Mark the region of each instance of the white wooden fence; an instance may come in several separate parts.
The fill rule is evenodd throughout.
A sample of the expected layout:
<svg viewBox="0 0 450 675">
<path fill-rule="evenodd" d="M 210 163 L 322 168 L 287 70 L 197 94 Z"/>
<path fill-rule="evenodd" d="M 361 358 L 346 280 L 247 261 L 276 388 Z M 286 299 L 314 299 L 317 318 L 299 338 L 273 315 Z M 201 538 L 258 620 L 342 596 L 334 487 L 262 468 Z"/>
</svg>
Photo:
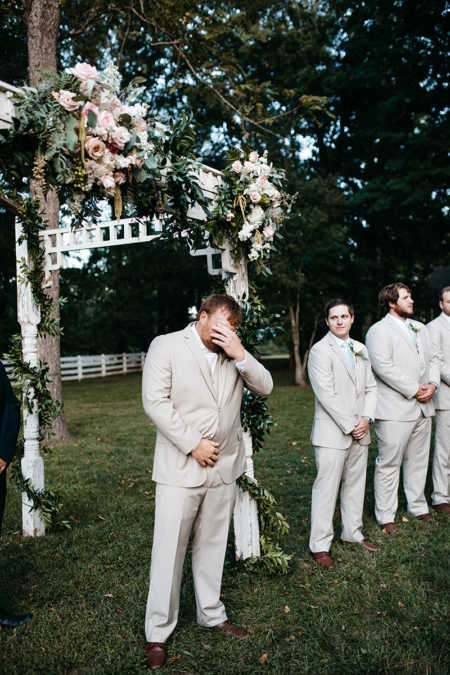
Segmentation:
<svg viewBox="0 0 450 675">
<path fill-rule="evenodd" d="M 146 354 L 142 352 L 136 353 L 109 354 L 93 355 L 82 355 L 61 357 L 61 372 L 63 381 L 78 380 L 80 381 L 84 379 L 130 373 L 142 371 Z M 12 368 L 7 362 L 3 362 L 10 379 Z"/>
</svg>

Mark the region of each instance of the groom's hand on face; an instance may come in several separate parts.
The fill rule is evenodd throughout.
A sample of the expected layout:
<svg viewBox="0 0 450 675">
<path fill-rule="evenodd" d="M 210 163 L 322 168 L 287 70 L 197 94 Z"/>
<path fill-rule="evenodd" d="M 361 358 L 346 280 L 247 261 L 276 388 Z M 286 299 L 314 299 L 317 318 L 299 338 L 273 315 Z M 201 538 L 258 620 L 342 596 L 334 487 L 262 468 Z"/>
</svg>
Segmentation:
<svg viewBox="0 0 450 675">
<path fill-rule="evenodd" d="M 202 438 L 199 443 L 196 447 L 191 453 L 192 455 L 201 466 L 206 467 L 207 465 L 214 466 L 215 462 L 217 461 L 219 452 L 218 447 L 218 443 L 205 438 Z"/>
<path fill-rule="evenodd" d="M 233 325 L 225 319 L 220 317 L 214 325 L 211 334 L 212 342 L 220 347 L 221 347 L 228 356 L 238 362 L 245 360 L 245 351 Z"/>
</svg>

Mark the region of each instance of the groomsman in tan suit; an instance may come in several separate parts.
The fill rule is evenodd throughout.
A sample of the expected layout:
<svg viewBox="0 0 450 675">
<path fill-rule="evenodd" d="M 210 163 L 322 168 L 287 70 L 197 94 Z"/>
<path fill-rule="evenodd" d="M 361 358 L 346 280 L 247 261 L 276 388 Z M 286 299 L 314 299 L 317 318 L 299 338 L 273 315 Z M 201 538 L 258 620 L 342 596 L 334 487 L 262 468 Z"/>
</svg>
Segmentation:
<svg viewBox="0 0 450 675">
<path fill-rule="evenodd" d="M 155 519 L 148 601 L 145 621 L 147 662 L 151 669 L 162 668 L 166 658 L 166 642 L 176 626 L 178 617 L 180 588 L 184 559 L 190 534 L 193 529 L 192 566 L 198 624 L 240 638 L 248 637 L 245 631 L 229 622 L 220 595 L 221 583 L 229 526 L 235 500 L 236 480 L 245 470 L 245 458 L 240 417 L 240 410 L 244 386 L 261 395 L 268 395 L 272 389 L 271 374 L 243 348 L 236 331 L 242 319 L 242 310 L 232 297 L 225 295 L 211 295 L 202 302 L 197 321 L 181 331 L 157 337 L 150 345 L 143 373 L 142 394 L 145 411 L 157 428 L 153 473 L 156 484 Z"/>
<path fill-rule="evenodd" d="M 414 304 L 409 287 L 398 281 L 385 287 L 379 292 L 379 303 L 387 312 L 386 316 L 371 327 L 366 335 L 366 343 L 378 386 L 378 397 L 375 428 L 378 446 L 374 480 L 375 494 L 375 514 L 378 522 L 386 533 L 398 531 L 394 521 L 398 505 L 398 494 L 400 471 L 403 467 L 403 483 L 409 513 L 431 524 L 439 524 L 430 516 L 424 492 L 429 456 L 432 421 L 434 414 L 433 396 L 440 381 L 440 354 L 432 345 L 426 325 L 412 319 Z"/>
<path fill-rule="evenodd" d="M 432 471 L 433 485 L 432 506 L 438 513 L 450 513 L 450 390 L 450 286 L 446 286 L 440 293 L 440 307 L 443 313 L 427 325 L 433 341 L 437 343 L 443 357 L 440 378 L 440 385 L 433 398 L 436 411 L 435 422 L 435 440 Z"/>
<path fill-rule="evenodd" d="M 339 298 L 328 302 L 325 307 L 325 320 L 329 330 L 326 336 L 312 347 L 308 361 L 308 374 L 315 396 L 315 413 L 311 437 L 316 459 L 317 473 L 312 492 L 310 548 L 314 559 L 321 567 L 334 568 L 334 562 L 329 553 L 333 535 L 333 520 L 339 488 L 343 541 L 359 544 L 367 550 L 373 552 L 380 550 L 365 539 L 362 530 L 362 521 L 368 450 L 370 439 L 369 427 L 374 418 L 377 398 L 376 386 L 365 346 L 349 337 L 350 330 L 354 320 L 353 306 Z"/>
</svg>

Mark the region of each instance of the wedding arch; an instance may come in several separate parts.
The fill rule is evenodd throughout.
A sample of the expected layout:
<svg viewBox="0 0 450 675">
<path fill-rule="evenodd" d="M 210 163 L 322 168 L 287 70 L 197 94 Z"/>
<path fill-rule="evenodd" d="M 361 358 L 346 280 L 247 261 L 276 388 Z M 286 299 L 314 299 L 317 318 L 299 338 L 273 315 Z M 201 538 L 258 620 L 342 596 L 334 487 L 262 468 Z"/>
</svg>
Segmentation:
<svg viewBox="0 0 450 675">
<path fill-rule="evenodd" d="M 45 490 L 44 465 L 40 450 L 42 407 L 38 394 L 40 371 L 38 340 L 42 325 L 41 287 L 52 285 L 52 272 L 60 269 L 64 255 L 73 251 L 149 242 L 164 235 L 172 203 L 160 204 L 151 217 L 139 215 L 122 218 L 124 184 L 144 182 L 156 168 L 156 135 L 149 136 L 142 106 L 121 103 L 109 93 L 117 73 L 111 66 L 102 81 L 96 70 L 87 64 L 79 64 L 43 93 L 27 88 L 20 90 L 0 83 L 0 126 L 9 125 L 22 114 L 22 119 L 14 133 L 30 133 L 29 122 L 39 98 L 44 96 L 56 134 L 63 132 L 63 152 L 52 148 L 51 141 L 43 134 L 47 156 L 38 150 L 32 172 L 45 184 L 47 168 L 57 156 L 56 177 L 83 189 L 70 192 L 71 207 L 78 213 L 79 226 L 61 224 L 55 229 L 46 229 L 39 221 L 38 206 L 25 199 L 16 224 L 17 294 L 18 319 L 21 329 L 21 355 L 16 360 L 24 366 L 18 380 L 24 382 L 22 475 L 23 479 L 22 506 L 23 534 L 31 536 L 45 535 L 45 524 L 38 497 Z M 226 292 L 242 303 L 249 303 L 247 261 L 257 261 L 261 267 L 269 256 L 274 236 L 283 219 L 282 205 L 289 201 L 275 186 L 282 175 L 253 150 L 245 159 L 240 151 L 223 173 L 194 161 L 188 162 L 175 177 L 188 195 L 185 218 L 169 231 L 175 236 L 187 237 L 191 255 L 206 256 L 209 274 L 222 276 Z M 286 569 L 288 557 L 271 538 L 276 529 L 278 536 L 287 531 L 287 522 L 274 509 L 274 500 L 268 491 L 258 485 L 254 478 L 252 428 L 244 423 L 244 440 L 247 463 L 234 513 L 235 548 L 237 559 L 261 558 L 261 543 L 270 568 Z M 86 219 L 84 207 L 92 192 L 97 199 L 107 196 L 114 200 L 114 220 Z M 158 176 L 159 201 L 176 162 L 169 160 Z M 261 521 L 268 529 L 264 536 L 259 527 L 258 502 L 263 512 Z M 222 264 L 218 267 L 213 264 L 219 255 Z M 185 223 L 193 223 L 192 230 Z"/>
</svg>

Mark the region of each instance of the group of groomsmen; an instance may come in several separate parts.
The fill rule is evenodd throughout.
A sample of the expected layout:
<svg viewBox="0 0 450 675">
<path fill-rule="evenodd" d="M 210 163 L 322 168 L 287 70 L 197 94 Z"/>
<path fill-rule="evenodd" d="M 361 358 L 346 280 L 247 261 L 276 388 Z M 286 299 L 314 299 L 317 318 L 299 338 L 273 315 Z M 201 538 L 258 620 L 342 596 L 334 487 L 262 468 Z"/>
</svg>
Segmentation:
<svg viewBox="0 0 450 675">
<path fill-rule="evenodd" d="M 428 467 L 433 415 L 436 421 L 432 477 L 433 481 L 432 508 L 442 514 L 450 514 L 449 482 L 450 472 L 450 285 L 442 289 L 439 302 L 442 314 L 426 325 L 412 319 L 414 304 L 410 290 L 405 284 L 398 282 L 384 287 L 379 294 L 379 304 L 387 315 L 368 329 L 365 345 L 350 338 L 350 330 L 354 320 L 354 308 L 343 298 L 332 299 L 325 305 L 325 320 L 330 332 L 311 349 L 308 364 L 308 373 L 315 396 L 315 412 L 311 438 L 315 453 L 317 474 L 312 491 L 310 550 L 317 564 L 326 568 L 335 567 L 330 551 L 334 533 L 333 521 L 339 489 L 343 542 L 358 544 L 370 552 L 378 551 L 379 547 L 366 540 L 362 531 L 362 521 L 370 427 L 374 426 L 378 450 L 374 474 L 375 514 L 378 523 L 385 533 L 389 534 L 399 531 L 395 519 L 397 509 L 400 471 L 403 470 L 403 484 L 409 514 L 432 527 L 440 523 L 430 515 L 424 492 Z"/>
</svg>

